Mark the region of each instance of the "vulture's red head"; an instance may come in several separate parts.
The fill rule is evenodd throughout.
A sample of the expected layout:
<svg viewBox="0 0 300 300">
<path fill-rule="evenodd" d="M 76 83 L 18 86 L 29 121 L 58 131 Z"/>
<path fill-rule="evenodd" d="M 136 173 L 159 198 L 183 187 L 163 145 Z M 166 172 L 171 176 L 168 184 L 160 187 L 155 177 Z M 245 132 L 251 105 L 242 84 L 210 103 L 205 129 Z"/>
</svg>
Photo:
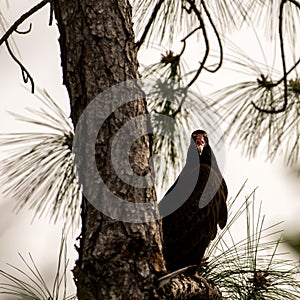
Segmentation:
<svg viewBox="0 0 300 300">
<path fill-rule="evenodd" d="M 208 145 L 209 144 L 208 139 L 208 137 L 207 133 L 203 130 L 197 130 L 192 133 L 193 142 L 194 141 L 198 150 L 200 156 L 202 154 L 204 147 Z"/>
</svg>

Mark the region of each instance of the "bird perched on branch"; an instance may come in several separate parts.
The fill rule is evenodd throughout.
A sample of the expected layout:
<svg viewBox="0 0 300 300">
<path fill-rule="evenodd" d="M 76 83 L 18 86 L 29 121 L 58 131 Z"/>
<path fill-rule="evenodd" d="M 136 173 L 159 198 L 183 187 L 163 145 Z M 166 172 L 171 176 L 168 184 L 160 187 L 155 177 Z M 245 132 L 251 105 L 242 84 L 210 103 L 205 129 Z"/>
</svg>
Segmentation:
<svg viewBox="0 0 300 300">
<path fill-rule="evenodd" d="M 159 204 L 160 213 L 162 217 L 163 237 L 163 249 L 167 270 L 172 271 L 191 265 L 200 265 L 206 249 L 211 241 L 216 237 L 218 225 L 222 230 L 227 223 L 227 208 L 226 201 L 228 192 L 226 184 L 219 169 L 215 156 L 209 144 L 208 136 L 206 132 L 202 130 L 197 130 L 192 133 L 191 140 L 187 155 L 186 163 L 178 178 L 168 191 Z"/>
</svg>

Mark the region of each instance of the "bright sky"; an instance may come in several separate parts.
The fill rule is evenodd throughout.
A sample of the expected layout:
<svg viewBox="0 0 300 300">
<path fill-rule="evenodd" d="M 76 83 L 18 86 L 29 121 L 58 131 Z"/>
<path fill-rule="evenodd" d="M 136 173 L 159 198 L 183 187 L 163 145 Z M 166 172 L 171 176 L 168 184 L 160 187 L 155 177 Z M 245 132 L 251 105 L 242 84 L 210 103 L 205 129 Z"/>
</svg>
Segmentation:
<svg viewBox="0 0 300 300">
<path fill-rule="evenodd" d="M 234 196 L 247 178 L 246 194 L 251 192 L 254 188 L 259 187 L 256 193 L 256 201 L 262 201 L 263 213 L 267 215 L 266 224 L 272 224 L 280 220 L 286 221 L 285 225 L 290 231 L 300 227 L 300 203 L 299 198 L 300 190 L 299 179 L 292 175 L 290 171 L 284 167 L 280 159 L 274 163 L 266 162 L 266 158 L 263 153 L 251 161 L 241 156 L 240 150 L 226 146 L 226 155 L 224 175 L 229 187 L 230 196 Z M 0 267 L 7 270 L 6 263 L 12 263 L 20 266 L 21 262 L 17 257 L 18 252 L 26 255 L 30 252 L 43 272 L 48 272 L 49 268 L 55 264 L 60 240 L 61 224 L 54 225 L 48 223 L 47 219 L 37 220 L 31 225 L 32 212 L 24 210 L 16 216 L 12 211 L 14 205 L 10 199 L 1 197 L 0 206 L 1 213 L 0 224 Z M 68 113 L 68 102 L 65 89 L 62 84 L 56 27 L 48 27 L 49 10 L 45 8 L 34 17 L 32 32 L 27 35 L 15 35 L 23 62 L 35 80 L 36 85 L 47 90 L 53 99 L 57 100 L 63 109 Z M 8 55 L 3 45 L 0 49 L 0 60 L 1 64 L 0 73 L 0 123 L 1 132 L 21 132 L 25 129 L 23 124 L 14 120 L 6 111 L 22 113 L 25 107 L 35 106 L 37 99 L 24 89 L 20 70 Z M 248 53 L 258 52 L 252 37 L 243 33 L 235 35 L 236 43 L 241 43 Z M 32 5 L 30 1 L 23 0 L 21 5 L 18 0 L 19 11 L 15 11 L 15 5 L 11 4 L 10 15 L 6 15 L 6 10 L 2 13 L 7 16 L 7 20 L 10 24 L 21 12 Z M 234 78 L 221 75 L 213 81 L 217 87 L 224 84 L 223 78 L 233 82 Z M 72 238 L 70 239 L 69 248 L 72 266 L 75 255 Z M 28 22 L 19 29 L 27 30 Z M 0 1 L 1 7 L 6 8 L 5 1 Z M 209 82 L 208 76 L 204 82 Z M 30 88 L 29 84 L 25 87 Z"/>
</svg>

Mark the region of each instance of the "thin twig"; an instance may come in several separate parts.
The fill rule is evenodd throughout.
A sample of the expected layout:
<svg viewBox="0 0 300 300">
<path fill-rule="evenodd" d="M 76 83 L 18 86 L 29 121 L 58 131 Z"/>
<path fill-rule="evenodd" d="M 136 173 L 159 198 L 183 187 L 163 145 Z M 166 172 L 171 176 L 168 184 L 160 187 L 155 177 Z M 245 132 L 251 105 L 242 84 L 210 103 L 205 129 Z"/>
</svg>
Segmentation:
<svg viewBox="0 0 300 300">
<path fill-rule="evenodd" d="M 53 0 L 50 0 L 50 13 L 49 22 L 49 26 L 52 26 L 53 20 L 54 11 L 54 7 Z"/>
<path fill-rule="evenodd" d="M 300 3 L 294 0 L 288 0 L 288 2 L 290 2 L 296 6 L 300 9 Z"/>
<path fill-rule="evenodd" d="M 281 55 L 283 71 L 283 77 L 281 81 L 283 80 L 284 84 L 284 102 L 282 108 L 278 109 L 279 110 L 273 109 L 263 109 L 257 106 L 253 101 L 251 102 L 254 107 L 259 111 L 265 113 L 271 114 L 275 114 L 280 113 L 285 111 L 288 103 L 288 92 L 287 75 L 284 46 L 283 27 L 283 12 L 284 6 L 287 2 L 287 0 L 282 0 L 280 5 L 279 20 L 279 33 L 280 43 Z"/>
<path fill-rule="evenodd" d="M 175 118 L 177 114 L 181 112 L 181 109 L 184 102 L 187 96 L 187 92 L 188 88 L 187 86 L 186 88 L 182 89 L 183 95 L 182 99 L 178 107 L 174 112 L 172 115 L 172 118 Z M 181 41 L 184 44 L 182 49 L 179 55 L 177 56 L 181 57 L 183 54 L 185 50 L 186 46 L 186 40 L 191 36 L 198 30 L 201 29 L 201 26 L 198 26 L 198 27 L 191 31 L 188 35 L 184 37 Z"/>
<path fill-rule="evenodd" d="M 297 62 L 292 66 L 290 70 L 286 72 L 286 76 L 287 76 L 298 66 L 300 62 L 300 57 Z M 296 6 L 300 9 L 300 3 L 296 2 L 298 1 L 291 0 L 287 0 Z M 282 80 L 283 82 L 285 77 L 283 76 L 282 78 L 275 83 L 274 82 L 274 86 L 276 86 L 282 83 Z"/>
<path fill-rule="evenodd" d="M 216 36 L 218 42 L 220 53 L 220 59 L 218 64 L 215 68 L 211 70 L 205 67 L 205 70 L 209 72 L 214 73 L 218 71 L 221 68 L 223 60 L 223 48 L 221 39 L 217 29 L 214 23 L 208 10 L 204 1 L 201 2 L 205 12 L 212 27 Z"/>
<path fill-rule="evenodd" d="M 136 44 L 137 49 L 141 48 L 140 47 L 144 42 L 153 23 L 154 22 L 157 15 L 160 9 L 162 4 L 163 4 L 164 0 L 160 0 L 155 6 L 152 13 L 150 18 L 146 26 L 141 38 L 140 39 Z"/>
<path fill-rule="evenodd" d="M 14 54 L 9 45 L 8 41 L 5 41 L 6 46 L 8 51 L 10 55 L 13 59 L 20 67 L 21 69 L 24 82 L 27 83 L 29 79 L 30 80 L 31 86 L 31 92 L 34 93 L 34 82 L 32 77 L 25 67 L 18 59 Z"/>
<path fill-rule="evenodd" d="M 187 87 L 189 87 L 196 81 L 199 76 L 201 72 L 204 68 L 205 63 L 208 57 L 210 49 L 209 46 L 209 42 L 207 34 L 203 20 L 200 13 L 195 4 L 194 1 L 190 0 L 187 0 L 190 5 L 193 12 L 194 12 L 198 19 L 200 23 L 200 26 L 203 32 L 203 35 L 206 47 L 204 56 L 202 60 L 202 62 L 200 62 L 200 66 L 197 71 L 195 75 L 192 79 L 188 84 Z"/>
<path fill-rule="evenodd" d="M 28 34 L 32 29 L 32 23 L 30 23 L 29 28 L 25 31 L 20 31 L 16 29 L 15 32 L 19 34 Z"/>
<path fill-rule="evenodd" d="M 298 66 L 300 62 L 300 57 L 298 60 L 289 71 L 286 72 L 286 76 L 287 76 Z M 284 82 L 284 78 L 283 76 L 280 80 L 275 83 L 274 82 L 274 86 L 276 86 L 282 82 L 283 80 Z"/>
<path fill-rule="evenodd" d="M 182 56 L 183 52 L 184 53 L 186 46 L 186 40 L 191 36 L 198 30 L 201 29 L 201 26 L 199 26 L 192 31 L 180 41 L 184 43 L 182 44 L 184 44 L 182 49 L 179 55 L 180 56 Z"/>
<path fill-rule="evenodd" d="M 19 25 L 21 24 L 32 15 L 37 11 L 39 10 L 49 2 L 52 0 L 43 0 L 43 1 L 39 3 L 35 6 L 25 13 L 15 21 L 13 25 L 7 30 L 0 40 L 0 46 L 7 40 L 12 33 L 16 31 Z"/>
</svg>

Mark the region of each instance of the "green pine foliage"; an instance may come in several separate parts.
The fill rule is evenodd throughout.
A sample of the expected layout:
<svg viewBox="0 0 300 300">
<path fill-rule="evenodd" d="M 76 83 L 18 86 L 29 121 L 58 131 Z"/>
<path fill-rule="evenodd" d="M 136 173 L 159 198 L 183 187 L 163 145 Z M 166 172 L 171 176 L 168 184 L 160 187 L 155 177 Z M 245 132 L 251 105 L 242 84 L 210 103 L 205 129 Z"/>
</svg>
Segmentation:
<svg viewBox="0 0 300 300">
<path fill-rule="evenodd" d="M 208 259 L 203 265 L 200 271 L 201 275 L 211 280 L 219 285 L 224 299 L 248 300 L 265 300 L 269 299 L 284 300 L 288 299 L 295 300 L 300 298 L 300 280 L 299 276 L 300 266 L 298 262 L 291 258 L 291 253 L 282 239 L 283 230 L 282 221 L 269 226 L 265 226 L 265 217 L 262 213 L 262 206 L 256 207 L 255 191 L 251 194 L 247 196 L 243 195 L 244 185 L 234 198 L 229 200 L 229 216 L 228 225 L 219 233 L 217 238 L 212 243 L 207 251 L 206 255 Z M 237 225 L 241 231 L 243 224 L 247 237 L 240 239 L 236 237 Z"/>
<path fill-rule="evenodd" d="M 62 236 L 59 252 L 58 261 L 52 287 L 49 287 L 46 281 L 37 266 L 30 252 L 27 259 L 19 253 L 20 258 L 23 263 L 23 266 L 19 267 L 12 265 L 8 265 L 11 269 L 8 271 L 0 270 L 0 294 L 12 297 L 13 299 L 30 300 L 75 300 L 77 299 L 75 295 L 67 295 L 67 269 L 68 265 L 66 239 Z"/>
<path fill-rule="evenodd" d="M 72 125 L 65 113 L 45 91 L 40 90 L 37 96 L 39 108 L 27 108 L 32 117 L 23 116 L 12 113 L 15 117 L 26 124 L 33 124 L 37 130 L 31 132 L 4 134 L 0 134 L 0 145 L 5 157 L 0 163 L 0 176 L 2 191 L 4 195 L 15 200 L 17 204 L 15 209 L 18 211 L 25 206 L 34 210 L 35 216 L 41 217 L 46 215 L 55 221 L 61 219 L 70 224 L 78 224 L 79 220 L 80 190 L 74 164 L 74 155 L 72 152 L 72 144 L 74 133 Z"/>
</svg>

